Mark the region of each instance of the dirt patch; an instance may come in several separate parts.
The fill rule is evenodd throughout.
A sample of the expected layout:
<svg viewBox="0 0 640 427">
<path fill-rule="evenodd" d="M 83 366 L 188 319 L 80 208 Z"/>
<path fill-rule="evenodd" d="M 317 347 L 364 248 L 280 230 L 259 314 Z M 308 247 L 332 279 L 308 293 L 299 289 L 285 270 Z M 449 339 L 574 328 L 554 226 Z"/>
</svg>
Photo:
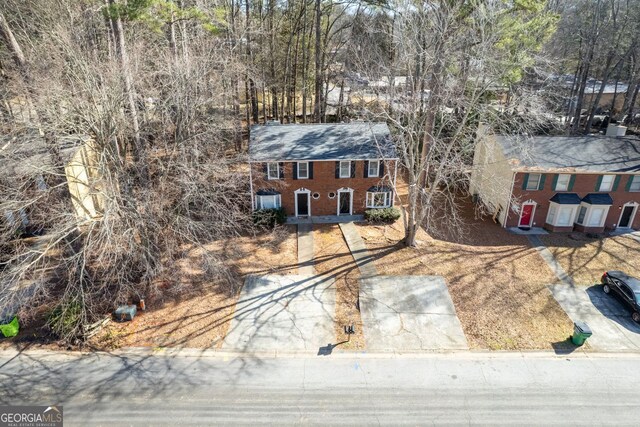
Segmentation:
<svg viewBox="0 0 640 427">
<path fill-rule="evenodd" d="M 576 284 L 589 286 L 600 282 L 600 278 L 606 270 L 621 270 L 633 274 L 640 270 L 640 243 L 632 238 L 623 235 L 596 239 L 587 237 L 584 233 L 555 233 L 539 237 L 548 248 L 566 272 L 572 277 Z"/>
<path fill-rule="evenodd" d="M 113 322 L 92 340 L 91 344 L 99 348 L 112 348 L 124 346 L 141 347 L 190 347 L 199 348 L 220 347 L 227 332 L 234 313 L 236 302 L 245 277 L 250 274 L 297 274 L 297 236 L 295 226 L 284 226 L 271 233 L 239 237 L 209 244 L 199 248 L 187 248 L 185 256 L 176 263 L 175 276 L 172 285 L 162 284 L 162 297 L 150 297 L 147 311 L 139 314 L 132 322 L 118 324 Z"/>
<path fill-rule="evenodd" d="M 343 329 L 345 325 L 354 325 L 355 334 L 351 335 L 349 341 L 341 344 L 338 348 L 344 350 L 361 350 L 365 348 L 365 343 L 360 315 L 357 305 L 359 294 L 359 271 L 338 225 L 315 225 L 313 230 L 314 246 L 314 261 L 317 274 L 332 276 L 335 281 L 336 293 L 335 333 L 339 343 L 347 339 Z"/>
<path fill-rule="evenodd" d="M 525 237 L 511 234 L 492 222 L 472 217 L 473 207 L 469 201 L 465 209 L 471 213 L 465 218 L 466 232 L 463 237 L 451 241 L 434 239 L 421 230 L 418 236 L 418 248 L 407 248 L 402 244 L 403 230 L 401 220 L 389 226 L 357 225 L 368 248 L 377 258 L 375 262 L 378 270 L 386 275 L 440 275 L 445 277 L 458 315 L 471 348 L 484 349 L 502 349 L 506 350 L 563 348 L 572 327 L 571 322 L 545 286 L 555 281 L 553 274 Z"/>
</svg>

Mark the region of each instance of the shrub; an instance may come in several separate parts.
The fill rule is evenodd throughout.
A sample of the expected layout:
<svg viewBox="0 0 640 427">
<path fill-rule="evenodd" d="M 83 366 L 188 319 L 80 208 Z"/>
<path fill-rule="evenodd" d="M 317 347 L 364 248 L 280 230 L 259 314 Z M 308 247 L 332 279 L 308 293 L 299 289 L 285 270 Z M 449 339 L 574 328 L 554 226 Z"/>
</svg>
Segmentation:
<svg viewBox="0 0 640 427">
<path fill-rule="evenodd" d="M 253 222 L 258 226 L 268 228 L 273 228 L 277 224 L 284 224 L 286 221 L 286 213 L 283 207 L 279 208 L 257 210 L 253 212 Z"/>
<path fill-rule="evenodd" d="M 365 211 L 365 219 L 370 222 L 376 222 L 391 223 L 396 221 L 401 216 L 400 212 L 397 208 L 393 207 L 377 209 L 370 209 Z"/>
</svg>

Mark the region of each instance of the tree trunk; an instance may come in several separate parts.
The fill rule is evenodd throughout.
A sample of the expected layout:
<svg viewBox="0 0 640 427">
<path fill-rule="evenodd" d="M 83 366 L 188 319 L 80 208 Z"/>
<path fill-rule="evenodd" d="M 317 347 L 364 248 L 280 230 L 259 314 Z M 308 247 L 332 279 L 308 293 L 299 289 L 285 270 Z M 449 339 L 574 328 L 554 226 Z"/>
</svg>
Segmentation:
<svg viewBox="0 0 640 427">
<path fill-rule="evenodd" d="M 321 57 L 321 19 L 322 13 L 321 4 L 321 0 L 316 0 L 315 5 L 315 89 L 314 112 L 314 118 L 317 123 L 320 123 L 322 118 L 323 88 Z"/>
</svg>

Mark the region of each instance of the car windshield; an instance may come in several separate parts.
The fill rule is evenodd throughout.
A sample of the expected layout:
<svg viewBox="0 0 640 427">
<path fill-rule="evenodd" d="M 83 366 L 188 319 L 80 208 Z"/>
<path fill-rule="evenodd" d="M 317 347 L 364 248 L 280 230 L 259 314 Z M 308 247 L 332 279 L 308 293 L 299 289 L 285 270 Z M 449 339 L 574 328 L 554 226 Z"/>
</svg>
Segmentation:
<svg viewBox="0 0 640 427">
<path fill-rule="evenodd" d="M 640 303 L 640 292 L 636 292 L 635 295 L 636 301 L 639 305 Z"/>
</svg>

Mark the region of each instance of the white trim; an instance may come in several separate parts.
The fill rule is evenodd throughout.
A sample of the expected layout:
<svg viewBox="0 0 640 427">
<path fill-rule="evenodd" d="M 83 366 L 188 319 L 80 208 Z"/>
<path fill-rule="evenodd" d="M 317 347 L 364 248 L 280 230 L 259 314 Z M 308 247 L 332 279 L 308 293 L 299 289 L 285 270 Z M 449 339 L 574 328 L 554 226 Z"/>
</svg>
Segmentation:
<svg viewBox="0 0 640 427">
<path fill-rule="evenodd" d="M 393 196 L 393 191 L 382 191 L 372 192 L 366 191 L 365 203 L 367 208 L 375 209 L 382 208 L 386 208 L 391 206 L 391 200 Z M 369 203 L 370 199 L 369 195 L 373 195 L 371 198 L 372 203 L 376 194 L 385 194 L 385 201 L 383 206 L 375 206 Z"/>
<path fill-rule="evenodd" d="M 514 198 L 513 192 L 515 187 L 515 183 L 517 172 L 513 172 L 512 176 L 512 180 L 510 192 L 509 192 L 506 206 L 510 208 L 513 204 Z M 510 209 L 505 209 L 504 215 L 504 219 L 502 222 L 502 228 L 506 228 L 510 213 Z"/>
<path fill-rule="evenodd" d="M 620 214 L 618 222 L 616 224 L 616 228 L 632 228 L 632 225 L 634 220 L 637 213 L 639 204 L 636 202 L 628 202 L 623 205 L 622 205 Z M 629 224 L 625 227 L 620 227 L 620 222 L 622 218 L 623 213 L 626 207 L 634 207 L 634 208 L 631 215 L 629 219 Z"/>
<path fill-rule="evenodd" d="M 351 171 L 352 169 L 351 160 L 341 160 L 339 163 L 339 179 L 350 178 L 351 178 Z M 349 171 L 347 176 L 343 176 L 342 171 L 342 167 L 343 163 L 348 163 L 349 165 Z"/>
<path fill-rule="evenodd" d="M 615 184 L 616 176 L 615 174 L 603 174 L 597 191 L 600 192 L 608 192 L 612 191 L 614 184 Z M 601 188 L 604 182 L 604 178 L 607 177 L 612 177 L 609 187 L 605 189 Z"/>
<path fill-rule="evenodd" d="M 257 209 L 255 210 L 264 209 L 265 209 L 262 202 L 262 198 L 270 197 L 274 197 L 274 201 L 275 209 L 279 209 L 282 206 L 281 201 L 281 195 L 279 194 L 273 194 L 271 195 L 256 195 L 257 197 L 256 205 Z"/>
<path fill-rule="evenodd" d="M 543 174 L 539 172 L 535 172 L 537 173 L 530 173 L 528 174 L 526 187 L 523 191 L 539 191 L 540 189 L 540 183 L 542 179 Z M 538 176 L 537 182 L 535 188 L 530 189 L 529 186 L 532 183 L 531 176 L 536 175 Z"/>
<path fill-rule="evenodd" d="M 295 162 L 297 163 L 296 176 L 297 179 L 309 179 L 309 163 L 311 162 L 306 161 L 302 161 L 300 162 Z M 305 165 L 306 163 L 306 175 L 305 177 L 301 177 L 300 174 L 300 165 L 304 163 Z"/>
<path fill-rule="evenodd" d="M 298 204 L 298 194 L 305 194 L 307 195 L 308 203 L 307 202 L 308 208 L 308 214 L 303 216 L 307 216 L 310 217 L 311 215 L 311 191 L 305 188 L 301 188 L 299 189 L 294 191 L 295 216 L 298 217 Z"/>
<path fill-rule="evenodd" d="M 577 212 L 579 205 L 575 205 L 561 204 L 553 202 L 550 202 L 547 217 L 545 223 L 553 226 L 560 227 L 573 227 L 576 217 Z M 558 224 L 558 220 L 562 209 L 571 209 L 570 220 L 568 224 Z M 555 211 L 553 219 L 549 222 L 549 217 L 553 208 Z"/>
<path fill-rule="evenodd" d="M 249 165 L 250 188 L 251 199 L 252 209 L 256 211 L 255 197 L 253 189 L 252 169 L 251 165 Z"/>
<path fill-rule="evenodd" d="M 381 160 L 369 160 L 367 164 L 367 177 L 372 178 L 380 177 L 380 164 Z M 370 174 L 372 161 L 377 163 L 376 174 L 374 175 Z"/>
<path fill-rule="evenodd" d="M 393 190 L 394 196 L 393 194 L 391 206 L 395 206 L 395 198 L 397 194 L 396 180 L 397 178 L 398 161 L 395 161 L 394 171 L 393 186 Z"/>
<path fill-rule="evenodd" d="M 518 223 L 518 227 L 532 227 L 533 225 L 535 214 L 537 207 L 537 203 L 529 198 L 529 200 L 521 204 L 520 213 Z M 531 213 L 530 222 L 528 225 L 524 225 L 521 223 L 522 219 L 522 215 L 524 211 L 524 207 L 526 206 L 529 205 L 533 206 L 533 209 Z"/>
<path fill-rule="evenodd" d="M 610 206 L 608 205 L 592 205 L 589 209 L 586 220 L 584 226 L 587 227 L 603 227 L 606 221 L 606 220 Z M 597 225 L 590 224 L 591 218 L 595 209 L 596 210 L 601 208 L 603 211 L 602 217 Z"/>
<path fill-rule="evenodd" d="M 280 178 L 280 166 L 279 162 L 268 162 L 267 165 L 267 180 L 279 180 Z M 272 178 L 271 175 L 271 170 L 270 166 L 273 164 L 276 164 L 277 177 L 276 178 Z"/>
<path fill-rule="evenodd" d="M 338 189 L 336 193 L 337 205 L 337 212 L 336 210 L 338 217 L 340 214 L 341 216 L 340 209 L 340 193 L 350 193 L 350 207 L 348 216 L 353 214 L 353 194 L 354 190 L 350 188 L 343 188 L 345 187 Z M 347 214 L 342 214 L 342 215 L 346 215 Z"/>
<path fill-rule="evenodd" d="M 571 178 L 572 174 L 568 174 L 564 173 L 565 174 L 558 174 L 558 175 L 555 186 L 552 191 L 561 192 L 568 191 L 571 182 Z M 558 186 L 560 181 L 560 177 L 564 177 L 562 176 L 568 177 L 568 179 L 566 183 L 566 188 L 562 189 L 559 189 Z"/>
</svg>

